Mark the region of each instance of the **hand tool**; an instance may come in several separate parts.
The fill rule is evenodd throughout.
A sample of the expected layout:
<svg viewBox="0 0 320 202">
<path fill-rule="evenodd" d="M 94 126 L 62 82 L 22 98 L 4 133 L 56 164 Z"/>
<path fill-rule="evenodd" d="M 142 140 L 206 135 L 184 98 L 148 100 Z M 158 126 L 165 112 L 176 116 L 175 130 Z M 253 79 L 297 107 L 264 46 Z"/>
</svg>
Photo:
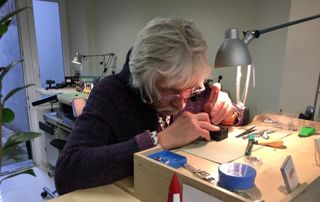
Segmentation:
<svg viewBox="0 0 320 202">
<path fill-rule="evenodd" d="M 268 146 L 275 148 L 279 148 L 283 146 L 283 140 L 276 138 L 271 138 L 267 140 L 262 139 L 258 140 L 257 140 L 253 143 L 255 144 L 261 145 Z"/>
<path fill-rule="evenodd" d="M 256 126 L 255 125 L 253 126 L 241 133 L 239 135 L 235 136 L 236 138 L 241 137 L 245 135 L 253 132 L 254 130 L 255 132 L 255 128 Z"/>
</svg>

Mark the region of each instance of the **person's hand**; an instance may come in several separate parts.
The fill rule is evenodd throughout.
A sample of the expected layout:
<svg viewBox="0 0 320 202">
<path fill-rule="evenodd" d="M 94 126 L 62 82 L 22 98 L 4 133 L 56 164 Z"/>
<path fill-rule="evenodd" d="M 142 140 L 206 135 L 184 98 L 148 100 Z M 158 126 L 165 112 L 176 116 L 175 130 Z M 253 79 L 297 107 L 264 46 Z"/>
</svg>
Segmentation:
<svg viewBox="0 0 320 202">
<path fill-rule="evenodd" d="M 207 113 L 203 113 L 193 114 L 186 111 L 181 114 L 171 125 L 162 131 L 158 133 L 158 137 L 160 146 L 164 149 L 171 149 L 180 147 L 188 144 L 194 141 L 199 138 L 202 138 L 209 141 L 210 139 L 209 131 L 216 131 L 220 129 L 220 128 L 211 124 L 209 117 Z"/>
<path fill-rule="evenodd" d="M 212 86 L 211 94 L 209 99 L 205 106 L 205 112 L 209 113 L 211 123 L 215 125 L 228 121 L 233 115 L 235 112 L 233 108 L 233 105 L 227 93 L 220 91 L 221 87 L 221 83 L 214 83 Z"/>
</svg>

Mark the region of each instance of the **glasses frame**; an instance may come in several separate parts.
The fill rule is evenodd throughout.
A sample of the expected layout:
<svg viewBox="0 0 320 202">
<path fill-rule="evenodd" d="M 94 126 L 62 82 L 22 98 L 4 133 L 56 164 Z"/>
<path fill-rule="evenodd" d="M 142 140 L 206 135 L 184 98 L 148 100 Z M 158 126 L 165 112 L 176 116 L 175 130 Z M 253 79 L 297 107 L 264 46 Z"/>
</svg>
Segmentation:
<svg viewBox="0 0 320 202">
<path fill-rule="evenodd" d="M 157 91 L 158 101 L 163 102 L 170 102 L 180 100 L 182 99 L 185 100 L 192 98 L 198 95 L 204 91 L 205 90 L 205 86 L 203 85 L 199 86 L 201 87 L 193 88 L 189 94 L 185 94 L 187 93 L 186 89 L 184 92 L 177 94 L 173 94 L 162 96 L 159 93 L 157 89 Z"/>
</svg>

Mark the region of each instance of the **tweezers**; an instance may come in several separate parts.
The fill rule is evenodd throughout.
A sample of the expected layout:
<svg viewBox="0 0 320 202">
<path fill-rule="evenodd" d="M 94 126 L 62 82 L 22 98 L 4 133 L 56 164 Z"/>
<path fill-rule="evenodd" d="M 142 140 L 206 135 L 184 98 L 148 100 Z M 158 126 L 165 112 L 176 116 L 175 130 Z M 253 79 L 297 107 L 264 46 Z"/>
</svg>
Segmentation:
<svg viewBox="0 0 320 202">
<path fill-rule="evenodd" d="M 256 126 L 252 126 L 252 127 L 248 129 L 236 136 L 234 137 L 238 138 L 250 133 L 256 130 L 255 129 Z"/>
</svg>

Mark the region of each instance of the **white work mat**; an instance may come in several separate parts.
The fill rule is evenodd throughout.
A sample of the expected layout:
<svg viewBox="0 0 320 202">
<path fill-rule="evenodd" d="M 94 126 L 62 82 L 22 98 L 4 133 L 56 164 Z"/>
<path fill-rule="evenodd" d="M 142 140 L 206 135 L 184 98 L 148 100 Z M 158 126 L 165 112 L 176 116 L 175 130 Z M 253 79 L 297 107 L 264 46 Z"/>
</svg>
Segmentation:
<svg viewBox="0 0 320 202">
<path fill-rule="evenodd" d="M 221 141 L 212 141 L 208 142 L 203 140 L 199 140 L 187 146 L 181 148 L 182 151 L 195 155 L 200 157 L 220 164 L 230 162 L 243 156 L 244 156 L 245 151 L 248 143 L 248 139 L 236 138 L 234 137 L 244 131 L 243 129 L 236 129 L 233 131 L 229 131 L 228 138 Z M 281 139 L 291 133 L 289 132 L 282 132 L 281 131 L 270 134 L 270 136 L 274 137 L 276 136 Z M 254 144 L 252 152 L 262 147 L 262 146 Z M 260 126 L 259 129 L 260 131 Z"/>
</svg>

